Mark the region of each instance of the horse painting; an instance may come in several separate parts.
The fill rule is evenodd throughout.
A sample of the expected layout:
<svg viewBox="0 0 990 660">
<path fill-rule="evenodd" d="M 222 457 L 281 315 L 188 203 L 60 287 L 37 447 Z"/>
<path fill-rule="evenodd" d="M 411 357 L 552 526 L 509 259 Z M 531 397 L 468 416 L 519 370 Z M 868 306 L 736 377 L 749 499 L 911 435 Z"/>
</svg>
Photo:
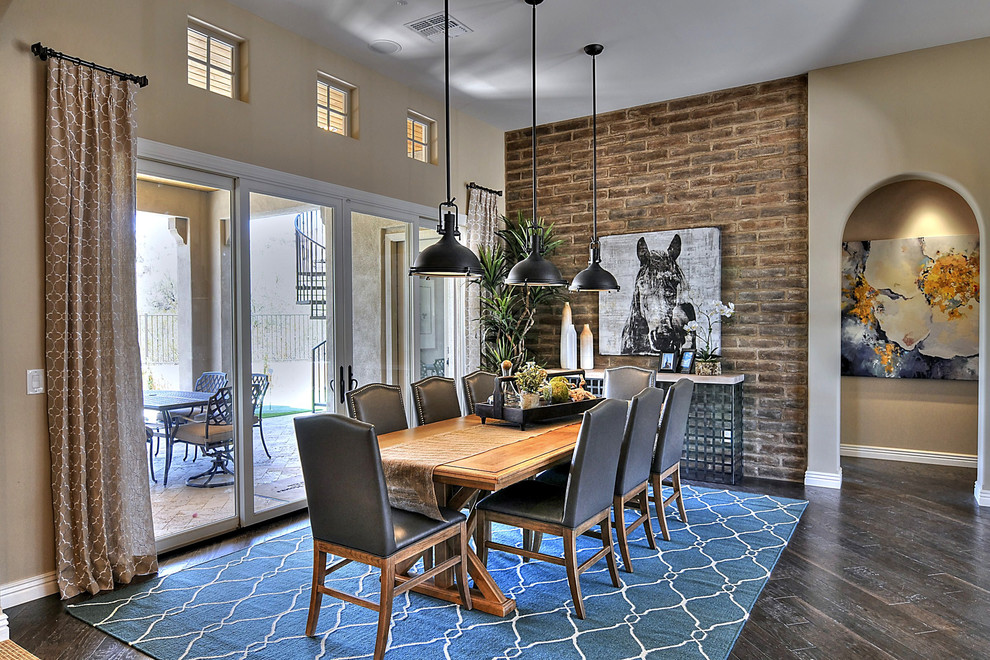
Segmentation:
<svg viewBox="0 0 990 660">
<path fill-rule="evenodd" d="M 683 328 L 688 322 L 695 319 L 694 305 L 679 300 L 680 292 L 685 279 L 684 274 L 677 262 L 681 252 L 681 237 L 676 233 L 665 251 L 652 251 L 642 236 L 638 240 L 636 246 L 639 268 L 635 280 L 633 294 L 628 317 L 621 334 L 621 354 L 656 354 L 664 352 L 676 352 L 682 349 L 689 333 Z"/>
</svg>

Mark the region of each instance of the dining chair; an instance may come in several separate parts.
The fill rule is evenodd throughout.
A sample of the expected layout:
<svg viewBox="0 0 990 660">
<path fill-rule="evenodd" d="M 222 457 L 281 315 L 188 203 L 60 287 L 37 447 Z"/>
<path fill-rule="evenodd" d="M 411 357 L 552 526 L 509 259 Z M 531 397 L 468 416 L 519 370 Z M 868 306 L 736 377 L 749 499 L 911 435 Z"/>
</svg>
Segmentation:
<svg viewBox="0 0 990 660">
<path fill-rule="evenodd" d="M 371 383 L 345 393 L 349 416 L 354 419 L 374 425 L 377 435 L 383 435 L 390 432 L 408 428 L 401 389 L 398 386 L 380 383 Z"/>
<path fill-rule="evenodd" d="M 395 597 L 444 571 L 454 569 L 461 605 L 470 611 L 472 607 L 467 574 L 468 551 L 466 517 L 459 512 L 440 507 L 443 520 L 435 520 L 390 506 L 375 426 L 332 413 L 322 413 L 295 417 L 294 424 L 310 515 L 314 549 L 313 573 L 306 636 L 315 635 L 324 594 L 377 611 L 379 615 L 374 657 L 379 660 L 384 655 Z M 352 560 L 381 569 L 379 601 L 375 602 L 326 586 L 326 577 Z M 396 574 L 395 566 L 451 539 L 458 549 L 453 556 L 410 579 Z M 342 557 L 339 561 L 327 567 L 327 554 Z"/>
<path fill-rule="evenodd" d="M 215 482 L 214 478 L 220 474 L 234 475 L 228 466 L 233 460 L 232 452 L 233 438 L 233 408 L 232 387 L 226 386 L 219 389 L 210 399 L 207 405 L 204 419 L 179 425 L 174 429 L 172 443 L 181 442 L 198 447 L 205 456 L 212 458 L 210 469 L 186 479 L 186 485 L 201 488 L 212 488 L 233 485 L 233 479 Z M 167 459 L 164 478 L 166 484 L 170 465 Z M 198 483 L 194 481 L 206 477 L 205 481 Z"/>
<path fill-rule="evenodd" d="M 651 387 L 655 385 L 656 374 L 653 370 L 632 366 L 622 366 L 606 369 L 604 375 L 603 396 L 606 398 L 630 400 L 646 387 Z"/>
<path fill-rule="evenodd" d="M 665 513 L 666 506 L 676 499 L 681 521 L 686 524 L 688 522 L 683 502 L 679 468 L 687 427 L 689 411 L 695 384 L 690 379 L 681 378 L 668 389 L 659 426 L 659 432 L 650 475 L 653 491 L 653 498 L 664 541 L 670 539 Z M 673 493 L 665 499 L 662 490 L 662 482 L 669 477 L 671 480 Z"/>
<path fill-rule="evenodd" d="M 614 430 L 624 425 L 628 405 L 621 401 L 605 399 L 584 414 L 574 451 L 566 484 L 562 486 L 534 480 L 522 481 L 494 493 L 481 500 L 476 507 L 477 523 L 480 533 L 476 537 L 479 558 L 486 564 L 489 548 L 526 557 L 543 560 L 565 567 L 577 617 L 584 620 L 585 610 L 579 580 L 582 573 L 605 556 L 613 586 L 620 586 L 613 548 L 609 512 L 622 439 Z M 562 537 L 564 547 L 563 558 L 491 541 L 491 525 L 494 521 L 530 531 Z M 600 527 L 602 548 L 578 565 L 576 542 L 578 536 L 596 525 Z"/>
<path fill-rule="evenodd" d="M 204 392 L 215 393 L 228 384 L 228 378 L 226 372 L 212 371 L 204 371 L 197 379 L 193 389 L 197 392 Z M 184 424 L 190 421 L 202 421 L 202 414 L 204 411 L 204 407 L 200 406 L 191 408 L 185 413 L 181 415 L 173 415 L 173 422 L 177 424 Z M 187 444 L 183 460 L 188 459 L 188 446 Z M 195 461 L 197 457 L 197 452 L 194 446 L 194 455 L 193 460 Z"/>
<path fill-rule="evenodd" d="M 477 370 L 461 378 L 461 382 L 464 399 L 468 409 L 467 414 L 475 414 L 475 403 L 485 403 L 493 395 L 497 376 L 493 373 L 481 370 Z"/>
<path fill-rule="evenodd" d="M 664 401 L 664 393 L 656 387 L 646 387 L 628 403 L 628 412 L 623 432 L 612 503 L 613 525 L 626 572 L 633 573 L 628 541 L 629 536 L 640 524 L 645 526 L 647 544 L 653 549 L 656 547 L 649 510 L 648 491 L 650 472 L 661 411 Z M 537 476 L 538 481 L 561 484 L 566 483 L 569 466 L 562 464 Z M 638 510 L 640 515 L 627 526 L 624 513 L 626 508 Z M 535 535 L 532 541 L 533 548 L 539 551 L 542 535 Z M 593 529 L 585 534 L 595 536 Z"/>
<path fill-rule="evenodd" d="M 439 376 L 430 376 L 411 384 L 417 426 L 462 416 L 455 386 L 455 380 Z"/>
<path fill-rule="evenodd" d="M 253 373 L 251 377 L 252 395 L 252 428 L 257 427 L 259 430 L 263 448 L 269 460 L 272 456 L 266 446 L 263 427 L 263 411 L 264 399 L 270 384 L 270 378 L 268 374 L 262 373 Z"/>
</svg>

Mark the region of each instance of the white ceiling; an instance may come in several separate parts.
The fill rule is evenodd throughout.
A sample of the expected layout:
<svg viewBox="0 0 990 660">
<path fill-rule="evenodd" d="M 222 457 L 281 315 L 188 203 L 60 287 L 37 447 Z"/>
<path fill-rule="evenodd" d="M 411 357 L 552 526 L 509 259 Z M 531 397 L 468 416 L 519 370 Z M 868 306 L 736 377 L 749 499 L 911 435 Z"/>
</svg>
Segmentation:
<svg viewBox="0 0 990 660">
<path fill-rule="evenodd" d="M 794 75 L 818 68 L 971 39 L 990 35 L 990 0 L 545 0 L 538 8 L 538 124 L 591 114 L 591 58 L 582 52 L 585 44 L 597 42 L 606 46 L 598 61 L 599 112 L 607 111 Z M 415 89 L 443 98 L 443 47 L 404 27 L 405 23 L 443 10 L 443 0 L 229 0 L 239 6 Z M 522 0 L 450 0 L 450 14 L 474 31 L 451 40 L 452 106 L 506 130 L 531 124 L 531 7 Z M 370 50 L 368 43 L 384 38 L 401 44 L 400 52 L 387 56 Z"/>
</svg>

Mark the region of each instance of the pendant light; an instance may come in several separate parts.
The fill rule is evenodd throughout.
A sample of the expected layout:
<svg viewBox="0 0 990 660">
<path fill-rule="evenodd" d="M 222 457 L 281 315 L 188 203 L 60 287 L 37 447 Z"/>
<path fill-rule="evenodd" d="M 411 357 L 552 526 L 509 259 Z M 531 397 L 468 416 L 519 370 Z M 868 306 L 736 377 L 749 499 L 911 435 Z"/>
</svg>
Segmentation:
<svg viewBox="0 0 990 660">
<path fill-rule="evenodd" d="M 536 67 L 536 8 L 544 0 L 523 0 L 533 7 L 532 32 L 532 83 L 533 87 L 532 106 L 532 215 L 530 229 L 529 255 L 513 267 L 506 278 L 505 283 L 509 285 L 532 286 L 563 286 L 567 283 L 553 264 L 542 257 L 543 246 L 541 229 L 537 221 L 537 148 L 536 130 L 537 126 Z"/>
<path fill-rule="evenodd" d="M 619 291 L 619 286 L 614 276 L 601 266 L 600 244 L 597 233 L 597 90 L 596 57 L 603 52 L 604 48 L 601 44 L 590 44 L 584 47 L 584 52 L 592 57 L 593 105 L 593 159 L 592 177 L 593 199 L 593 231 L 590 246 L 589 266 L 575 276 L 570 286 L 571 291 Z"/>
<path fill-rule="evenodd" d="M 444 5 L 445 28 L 444 33 L 444 72 L 445 94 L 446 201 L 438 206 L 439 223 L 436 231 L 441 237 L 439 241 L 419 253 L 413 265 L 409 270 L 409 276 L 465 278 L 476 278 L 481 276 L 482 270 L 478 257 L 468 248 L 460 244 L 456 237 L 460 236 L 457 220 L 457 207 L 451 195 L 450 117 L 449 48 L 449 0 L 445 0 Z"/>
</svg>

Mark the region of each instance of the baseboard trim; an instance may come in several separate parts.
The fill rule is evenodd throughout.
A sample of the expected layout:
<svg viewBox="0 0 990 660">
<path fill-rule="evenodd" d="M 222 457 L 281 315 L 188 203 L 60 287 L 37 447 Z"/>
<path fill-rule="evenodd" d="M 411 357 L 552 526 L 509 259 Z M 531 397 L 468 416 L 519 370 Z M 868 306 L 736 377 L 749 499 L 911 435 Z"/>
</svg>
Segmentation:
<svg viewBox="0 0 990 660">
<path fill-rule="evenodd" d="M 981 485 L 977 485 L 975 489 L 975 494 L 977 502 L 979 507 L 990 507 L 990 491 L 982 489 Z"/>
<path fill-rule="evenodd" d="M 7 615 L 0 609 L 0 641 L 4 641 L 9 640 L 9 623 Z"/>
<path fill-rule="evenodd" d="M 57 593 L 59 592 L 56 573 L 53 571 L 48 573 L 5 584 L 0 586 L 0 608 L 9 608 Z"/>
<path fill-rule="evenodd" d="M 970 468 L 976 468 L 978 464 L 977 456 L 945 452 L 888 448 L 882 447 L 841 444 L 840 449 L 840 456 L 844 456 L 895 461 Z"/>
<path fill-rule="evenodd" d="M 806 471 L 804 482 L 806 486 L 810 486 L 837 489 L 841 488 L 842 477 L 841 468 L 837 473 L 833 473 Z"/>
</svg>

